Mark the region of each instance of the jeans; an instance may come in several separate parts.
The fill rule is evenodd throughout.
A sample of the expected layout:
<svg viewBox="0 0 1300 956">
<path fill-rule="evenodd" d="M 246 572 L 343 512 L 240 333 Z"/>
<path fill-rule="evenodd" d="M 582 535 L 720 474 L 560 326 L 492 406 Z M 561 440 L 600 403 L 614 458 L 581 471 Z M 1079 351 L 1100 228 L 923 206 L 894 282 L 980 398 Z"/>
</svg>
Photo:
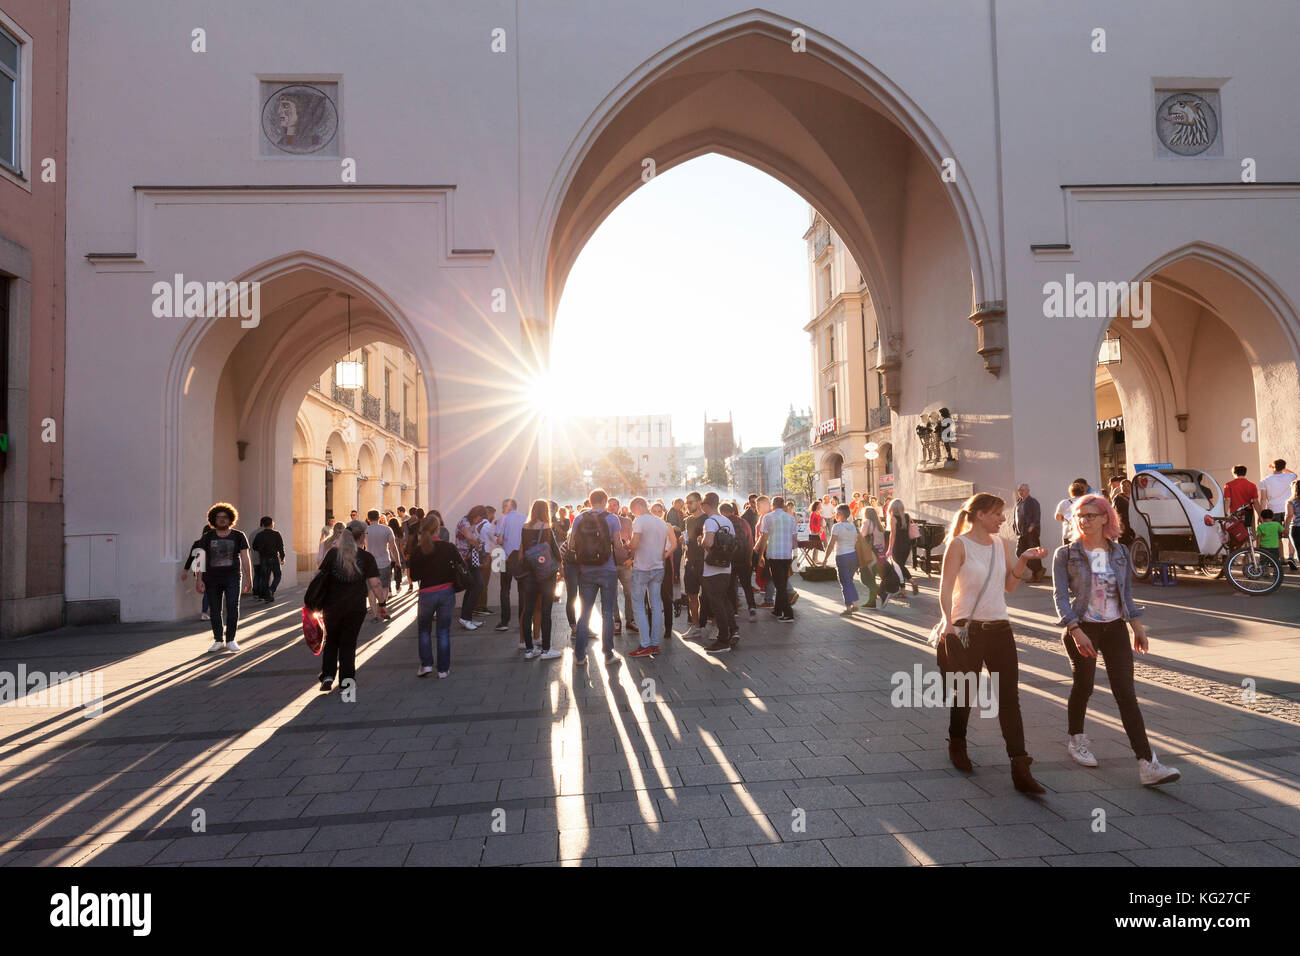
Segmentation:
<svg viewBox="0 0 1300 956">
<path fill-rule="evenodd" d="M 326 637 L 321 656 L 321 680 L 333 679 L 337 673 L 340 681 L 355 678 L 355 658 L 358 634 L 368 610 L 363 603 L 360 607 L 341 612 L 325 612 Z"/>
<path fill-rule="evenodd" d="M 417 627 L 419 657 L 422 666 L 433 666 L 432 630 L 436 625 L 437 635 L 437 669 L 441 674 L 450 670 L 450 638 L 452 617 L 455 611 L 455 591 L 449 587 L 438 591 L 420 591 L 418 598 Z"/>
<path fill-rule="evenodd" d="M 500 585 L 501 625 L 508 625 L 511 618 L 510 596 L 511 585 L 515 580 L 514 576 L 518 569 L 520 558 L 520 551 L 513 551 L 507 557 L 505 572 L 500 574 Z M 521 602 L 523 601 L 523 582 L 519 581 L 519 594 Z M 521 603 L 520 615 L 525 614 Z"/>
<path fill-rule="evenodd" d="M 205 592 L 209 595 L 210 615 L 210 623 L 216 643 L 235 641 L 235 637 L 239 615 L 239 600 L 242 587 L 242 576 L 237 574 L 217 577 L 205 582 Z M 223 636 L 223 605 L 225 627 Z"/>
<path fill-rule="evenodd" d="M 1127 624 L 1123 619 L 1104 623 L 1081 621 L 1079 625 L 1105 663 L 1107 676 L 1126 733 L 1137 758 L 1150 760 L 1152 756 L 1134 685 L 1134 667 L 1133 652 L 1128 642 L 1129 632 Z M 1085 657 L 1079 652 L 1074 637 L 1067 633 L 1062 639 L 1071 663 L 1073 683 L 1068 702 L 1068 731 L 1071 735 L 1083 733 L 1087 705 L 1094 686 L 1097 657 Z"/>
<path fill-rule="evenodd" d="M 469 585 L 463 593 L 462 608 L 460 618 L 464 621 L 472 621 L 474 611 L 477 607 L 480 594 L 484 588 L 480 571 L 472 566 L 469 569 Z"/>
<path fill-rule="evenodd" d="M 752 567 L 750 562 L 747 558 L 742 561 L 734 562 L 732 568 L 732 592 L 734 595 L 736 585 L 740 586 L 745 596 L 748 608 L 753 610 L 756 606 L 752 581 Z"/>
<path fill-rule="evenodd" d="M 1018 558 L 1025 550 L 1040 547 L 1040 533 L 1036 530 L 1018 536 L 1015 554 Z M 1040 574 L 1043 570 L 1042 560 L 1038 559 L 1032 559 L 1027 562 L 1027 569 L 1035 575 Z"/>
<path fill-rule="evenodd" d="M 615 570 L 598 567 L 579 567 L 579 588 L 581 603 L 581 610 L 578 616 L 575 655 L 575 660 L 582 661 L 586 658 L 590 629 L 589 623 L 597 592 L 600 596 L 602 618 L 602 638 L 605 643 L 605 654 L 608 659 L 612 654 L 614 616 L 618 579 Z"/>
<path fill-rule="evenodd" d="M 778 617 L 793 617 L 792 610 L 787 590 L 787 586 L 792 560 L 788 558 L 784 559 L 767 558 L 768 573 L 773 583 L 775 594 L 775 609 Z"/>
<path fill-rule="evenodd" d="M 540 608 L 540 635 L 543 651 L 551 650 L 552 625 L 552 609 L 554 601 L 555 587 L 554 575 L 539 582 L 531 571 L 518 581 L 520 596 L 520 613 L 523 641 L 527 650 L 532 650 L 534 645 L 533 635 L 534 611 Z"/>
<path fill-rule="evenodd" d="M 858 569 L 858 560 L 855 552 L 850 552 L 835 556 L 835 561 L 845 606 L 850 607 L 856 605 L 858 598 L 858 593 L 853 578 Z"/>
<path fill-rule="evenodd" d="M 949 660 L 947 656 L 948 638 L 941 640 L 938 649 L 938 664 L 946 686 L 948 673 L 980 672 L 984 666 L 997 681 L 998 717 L 1008 757 L 1026 756 L 1023 725 L 1018 696 L 1018 657 L 1010 623 L 1003 621 L 991 629 L 972 623 L 969 630 L 970 648 L 961 651 L 962 661 Z M 949 737 L 953 740 L 965 740 L 971 706 L 950 706 Z"/>
<path fill-rule="evenodd" d="M 706 576 L 702 580 L 703 593 L 707 596 L 713 617 L 715 618 L 720 640 L 727 640 L 736 633 L 734 598 L 731 575 L 727 572 Z"/>
<path fill-rule="evenodd" d="M 258 565 L 254 573 L 253 593 L 260 597 L 273 597 L 275 590 L 279 587 L 282 577 L 281 565 L 278 556 L 260 555 Z"/>
<path fill-rule="evenodd" d="M 575 605 L 579 595 L 579 566 L 571 562 L 566 562 L 564 566 L 565 598 L 565 604 L 566 618 L 571 630 L 576 630 L 577 620 Z"/>
<path fill-rule="evenodd" d="M 662 600 L 653 600 L 661 595 L 664 569 L 660 567 L 652 570 L 633 569 L 631 581 L 631 601 L 635 622 L 640 632 L 640 647 L 658 647 L 664 632 L 665 623 Z M 647 598 L 649 598 L 650 612 L 648 620 L 646 610 Z"/>
</svg>

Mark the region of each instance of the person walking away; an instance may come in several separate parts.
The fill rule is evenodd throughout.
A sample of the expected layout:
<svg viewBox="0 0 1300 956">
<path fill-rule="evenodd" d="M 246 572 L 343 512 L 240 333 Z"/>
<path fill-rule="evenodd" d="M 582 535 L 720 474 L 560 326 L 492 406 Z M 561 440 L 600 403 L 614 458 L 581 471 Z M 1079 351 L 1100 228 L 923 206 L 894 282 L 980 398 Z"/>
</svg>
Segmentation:
<svg viewBox="0 0 1300 956">
<path fill-rule="evenodd" d="M 857 527 L 852 523 L 852 508 L 847 505 L 839 505 L 836 511 L 837 522 L 830 528 L 830 539 L 842 594 L 842 602 L 845 606 L 842 616 L 851 617 L 854 613 L 858 600 L 858 594 L 854 581 L 859 565 L 856 544 L 859 536 Z"/>
<path fill-rule="evenodd" d="M 707 649 L 708 653 L 715 655 L 732 651 L 739 643 L 738 629 L 735 622 L 734 593 L 729 593 L 731 582 L 731 566 L 738 544 L 731 521 L 718 512 L 719 498 L 716 492 L 708 492 L 702 500 L 704 515 L 700 541 L 705 553 L 702 574 L 702 586 L 717 625 L 717 637 Z"/>
<path fill-rule="evenodd" d="M 224 649 L 235 652 L 241 649 L 236 640 L 240 594 L 252 592 L 252 574 L 248 543 L 244 534 L 234 528 L 239 515 L 234 506 L 223 501 L 212 506 L 207 515 L 210 530 L 199 541 L 205 555 L 203 572 L 195 578 L 198 593 L 209 595 L 210 621 L 214 640 L 208 652 L 218 652 Z"/>
<path fill-rule="evenodd" d="M 340 682 L 355 681 L 355 658 L 358 634 L 367 612 L 367 598 L 371 598 L 382 607 L 382 599 L 387 596 L 375 559 L 363 546 L 369 533 L 367 525 L 359 521 L 352 521 L 348 525 L 336 548 L 328 552 L 319 569 L 330 576 L 326 599 L 322 610 L 326 634 L 321 654 L 320 691 L 329 692 L 337 675 Z"/>
<path fill-rule="evenodd" d="M 482 505 L 476 505 L 456 524 L 455 545 L 470 571 L 470 585 L 464 592 L 460 617 L 460 625 L 467 630 L 473 630 L 482 626 L 482 622 L 473 620 L 480 593 L 483 587 L 481 565 L 483 560 L 482 543 L 475 529 L 481 527 L 486 510 Z"/>
<path fill-rule="evenodd" d="M 281 565 L 285 557 L 283 539 L 279 532 L 274 529 L 273 519 L 269 516 L 263 516 L 260 522 L 260 529 L 252 541 L 252 550 L 258 554 L 259 560 L 257 571 L 254 578 L 254 594 L 268 603 L 274 602 L 274 595 L 282 579 Z"/>
<path fill-rule="evenodd" d="M 1016 790 L 1040 795 L 1046 791 L 1033 777 L 1029 768 L 1033 759 L 1027 754 L 1018 693 L 1018 657 L 1005 599 L 1020 584 L 1029 560 L 1044 558 L 1044 548 L 1029 549 L 1012 565 L 1009 543 L 997 535 L 1005 520 L 1003 498 L 981 492 L 969 498 L 952 521 L 944 554 L 940 590 L 941 617 L 938 662 L 947 688 L 950 684 L 949 674 L 970 674 L 963 684 L 969 691 L 983 668 L 998 682 L 998 718 Z M 949 758 L 957 770 L 973 770 L 965 747 L 970 711 L 969 698 L 959 705 L 956 695 L 949 702 Z M 968 627 L 969 646 L 964 648 L 955 631 L 958 626 Z"/>
<path fill-rule="evenodd" d="M 900 585 L 905 585 L 910 582 L 913 594 L 919 594 L 919 586 L 912 576 L 908 561 L 912 548 L 910 533 L 911 520 L 905 509 L 901 499 L 893 498 L 889 505 L 889 532 L 888 553 L 902 573 Z"/>
<path fill-rule="evenodd" d="M 197 584 L 200 571 L 194 566 L 198 558 L 198 553 L 204 550 L 203 540 L 210 530 L 210 526 L 205 523 L 201 530 L 199 538 L 192 543 L 188 556 L 181 573 L 181 581 L 184 582 L 193 567 Z M 210 620 L 208 595 L 205 591 L 202 595 L 200 620 Z M 206 563 L 206 553 L 203 559 L 204 566 Z"/>
<path fill-rule="evenodd" d="M 390 513 L 386 524 L 393 533 L 397 548 L 398 558 L 393 564 L 394 593 L 400 595 L 402 586 L 403 569 L 407 558 L 406 529 L 404 522 L 398 515 Z"/>
<path fill-rule="evenodd" d="M 1227 513 L 1230 515 L 1241 509 L 1246 509 L 1243 518 L 1246 528 L 1253 528 L 1255 523 L 1255 514 L 1260 509 L 1259 490 L 1246 476 L 1248 470 L 1245 465 L 1237 465 L 1232 469 L 1235 477 L 1224 485 L 1223 490 L 1227 505 Z"/>
<path fill-rule="evenodd" d="M 645 497 L 637 496 L 630 501 L 630 510 L 633 517 L 631 544 L 632 556 L 631 601 L 641 645 L 630 653 L 628 657 L 651 657 L 658 654 L 665 627 L 662 597 L 662 587 L 665 565 L 673 550 L 672 530 L 667 523 L 650 512 Z M 650 609 L 647 617 L 647 602 Z"/>
<path fill-rule="evenodd" d="M 726 504 L 721 507 L 721 513 L 730 520 L 735 530 L 739 545 L 735 559 L 732 564 L 732 576 L 730 593 L 733 597 L 739 588 L 747 604 L 749 617 L 752 621 L 756 616 L 756 604 L 752 580 L 752 557 L 755 540 L 752 529 L 747 521 L 736 515 L 735 504 Z M 738 603 L 733 605 L 738 612 Z"/>
<path fill-rule="evenodd" d="M 796 545 L 797 523 L 786 509 L 784 497 L 777 496 L 772 499 L 772 510 L 762 517 L 759 527 L 759 538 L 755 545 L 755 552 L 761 560 L 765 560 L 768 573 L 774 588 L 774 612 L 779 621 L 793 623 L 794 617 L 787 589 L 791 563 Z"/>
<path fill-rule="evenodd" d="M 1133 601 L 1131 556 L 1127 547 L 1117 541 L 1121 531 L 1117 511 L 1102 495 L 1083 495 L 1074 505 L 1072 517 L 1075 528 L 1072 543 L 1057 550 L 1053 562 L 1053 596 L 1059 624 L 1065 628 L 1062 640 L 1071 664 L 1073 682 L 1067 706 L 1068 728 L 1067 753 L 1079 765 L 1095 768 L 1098 764 L 1084 730 L 1087 705 L 1093 689 L 1098 653 L 1104 659 L 1107 675 L 1123 726 L 1138 762 L 1140 783 L 1150 787 L 1179 779 L 1178 770 L 1162 766 L 1150 748 L 1134 685 L 1134 650 L 1147 654 L 1150 640 L 1140 619 L 1142 611 Z M 1130 628 L 1133 636 L 1132 650 L 1128 641 Z"/>
<path fill-rule="evenodd" d="M 1041 548 L 1041 509 L 1037 500 L 1031 496 L 1028 484 L 1022 482 L 1017 489 L 1017 498 L 1013 518 L 1013 534 L 1017 535 L 1016 556 L 1018 557 L 1027 550 Z M 1028 567 L 1031 573 L 1030 583 L 1038 583 L 1046 573 L 1041 561 L 1036 559 L 1028 562 Z"/>
<path fill-rule="evenodd" d="M 414 527 L 408 528 L 408 540 L 412 542 L 407 568 L 408 580 L 419 583 L 417 618 L 417 642 L 420 665 L 416 676 L 423 678 L 432 672 L 435 665 L 432 636 L 436 627 L 437 641 L 437 672 L 440 679 L 449 675 L 451 653 L 450 636 L 452 619 L 455 613 L 455 566 L 464 562 L 456 548 L 439 536 L 440 520 L 432 514 Z"/>
<path fill-rule="evenodd" d="M 552 647 L 552 612 L 556 588 L 556 577 L 561 566 L 561 554 L 548 501 L 539 498 L 531 504 L 527 523 L 520 524 L 517 568 L 519 572 L 520 614 L 525 660 L 543 659 L 549 660 L 561 657 L 563 652 Z M 540 544 L 548 548 L 550 573 L 541 580 L 522 556 Z M 534 639 L 534 616 L 538 609 L 541 647 L 536 647 Z M 523 517 L 515 508 L 511 498 L 511 513 Z"/>
<path fill-rule="evenodd" d="M 367 522 L 365 528 L 366 548 L 375 560 L 384 591 L 382 599 L 378 601 L 376 620 L 386 619 L 388 615 L 386 604 L 392 581 L 393 568 L 401 566 L 401 558 L 394 534 L 390 527 L 382 522 L 377 510 L 370 510 L 367 515 Z"/>
<path fill-rule="evenodd" d="M 614 615 L 618 581 L 614 560 L 614 542 L 622 532 L 618 516 L 605 510 L 609 495 L 598 487 L 590 492 L 591 510 L 579 515 L 570 533 L 571 549 L 579 564 L 579 589 L 581 605 L 579 614 L 574 662 L 578 668 L 587 664 L 587 649 L 590 638 L 590 616 L 598 594 L 600 598 L 605 662 L 614 661 L 613 637 Z"/>
<path fill-rule="evenodd" d="M 1281 458 L 1272 462 L 1273 472 L 1262 479 L 1257 487 L 1264 506 L 1272 511 L 1276 520 L 1283 521 L 1292 488 L 1297 479 L 1297 475 L 1287 470 L 1287 462 Z M 1296 559 L 1300 552 L 1292 546 L 1291 555 L 1287 562 L 1287 567 L 1294 571 L 1298 569 Z M 1288 541 L 1283 541 L 1282 545 L 1284 550 Z M 1283 538 L 1287 538 L 1288 533 L 1284 531 Z M 1286 528 L 1291 528 L 1290 524 L 1286 524 Z"/>
<path fill-rule="evenodd" d="M 1073 525 L 1071 518 L 1074 503 L 1078 501 L 1082 496 L 1088 493 L 1088 486 L 1086 481 L 1082 479 L 1075 479 L 1068 488 L 1068 497 L 1058 503 L 1054 516 L 1061 523 L 1062 545 L 1068 545 L 1072 533 Z"/>
<path fill-rule="evenodd" d="M 502 512 L 496 523 L 495 530 L 496 537 L 506 555 L 506 568 L 500 575 L 500 621 L 493 630 L 500 632 L 509 631 L 511 618 L 510 595 L 512 583 L 518 579 L 522 588 L 522 578 L 518 577 L 520 573 L 521 547 L 522 530 L 525 523 L 524 517 L 518 510 L 516 499 L 508 498 L 502 501 Z M 522 589 L 519 597 L 522 603 Z"/>
</svg>

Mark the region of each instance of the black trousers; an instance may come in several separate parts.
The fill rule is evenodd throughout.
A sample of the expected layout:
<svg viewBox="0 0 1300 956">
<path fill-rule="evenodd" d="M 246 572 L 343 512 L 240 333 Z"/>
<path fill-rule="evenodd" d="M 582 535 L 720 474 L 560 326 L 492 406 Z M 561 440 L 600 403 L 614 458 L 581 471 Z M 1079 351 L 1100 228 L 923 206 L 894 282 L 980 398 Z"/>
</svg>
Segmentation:
<svg viewBox="0 0 1300 956">
<path fill-rule="evenodd" d="M 662 604 L 664 619 L 665 636 L 671 634 L 673 623 L 673 595 L 674 585 L 672 573 L 673 560 L 670 555 L 664 562 L 665 571 L 661 584 L 660 597 Z M 647 593 L 647 602 L 654 597 Z"/>
<path fill-rule="evenodd" d="M 738 583 L 746 597 L 748 609 L 755 609 L 756 605 L 752 582 L 752 567 L 750 559 L 746 558 L 742 561 L 734 562 L 732 566 L 732 580 L 731 595 L 735 595 L 735 588 Z"/>
<path fill-rule="evenodd" d="M 1037 529 L 1018 536 L 1016 552 L 1018 558 L 1024 551 L 1041 546 L 1040 541 L 1040 533 Z M 1027 562 L 1027 569 L 1036 575 L 1043 571 L 1042 561 L 1038 559 L 1032 559 Z"/>
<path fill-rule="evenodd" d="M 720 639 L 726 640 L 736 632 L 734 604 L 734 591 L 732 587 L 732 577 L 728 572 L 704 577 L 702 581 L 702 593 L 707 596 L 713 617 L 715 618 Z"/>
<path fill-rule="evenodd" d="M 1108 680 L 1126 733 L 1137 758 L 1150 760 L 1152 756 L 1135 690 L 1133 652 L 1129 642 L 1129 628 L 1124 620 L 1101 623 L 1081 621 L 1080 626 L 1105 664 Z M 1097 657 L 1087 657 L 1081 654 L 1072 635 L 1065 633 L 1063 642 L 1071 663 L 1073 683 L 1068 702 L 1068 731 L 1071 735 L 1083 733 L 1087 705 L 1094 687 Z"/>
<path fill-rule="evenodd" d="M 337 675 L 340 681 L 355 677 L 355 660 L 358 636 L 368 608 L 364 605 L 341 613 L 334 611 L 327 611 L 324 618 L 326 637 L 321 655 L 321 679 L 333 679 Z"/>
<path fill-rule="evenodd" d="M 501 624 L 505 625 L 509 624 L 511 617 L 510 597 L 511 585 L 515 580 L 520 558 L 520 551 L 513 551 L 507 557 L 505 572 L 500 574 L 500 586 Z M 522 585 L 517 590 L 522 601 Z M 519 613 L 523 613 L 522 606 Z"/>
<path fill-rule="evenodd" d="M 779 559 L 767 558 L 767 564 L 768 574 L 773 583 L 775 594 L 775 610 L 778 617 L 793 617 L 792 607 L 790 603 L 787 585 L 790 574 L 792 559 Z"/>
<path fill-rule="evenodd" d="M 571 630 L 577 630 L 577 620 L 575 604 L 579 596 L 579 566 L 573 562 L 565 562 L 563 574 L 565 583 L 565 607 L 567 621 Z"/>
<path fill-rule="evenodd" d="M 540 637 L 542 649 L 546 651 L 551 649 L 552 623 L 552 608 L 554 600 L 555 582 L 553 576 L 539 583 L 533 574 L 529 573 L 518 582 L 521 599 L 520 610 L 523 642 L 529 651 L 534 647 L 533 628 L 534 611 L 540 607 Z"/>
<path fill-rule="evenodd" d="M 962 650 L 955 640 L 951 644 L 960 651 L 960 659 L 949 659 L 950 641 L 945 637 L 938 645 L 938 664 L 947 688 L 947 673 L 978 673 L 985 667 L 998 684 L 998 718 L 1008 757 L 1014 757 L 1026 755 L 1023 726 L 1018 695 L 1018 657 L 1010 622 L 998 622 L 992 628 L 973 623 L 969 630 L 970 648 Z M 950 706 L 949 737 L 954 740 L 966 738 L 971 706 Z"/>
</svg>

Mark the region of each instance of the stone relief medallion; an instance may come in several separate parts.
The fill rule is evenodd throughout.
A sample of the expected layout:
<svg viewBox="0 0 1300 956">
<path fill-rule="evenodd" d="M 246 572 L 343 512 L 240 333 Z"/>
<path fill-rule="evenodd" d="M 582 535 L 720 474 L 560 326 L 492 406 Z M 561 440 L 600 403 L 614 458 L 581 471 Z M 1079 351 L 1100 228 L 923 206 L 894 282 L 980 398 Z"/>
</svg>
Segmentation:
<svg viewBox="0 0 1300 956">
<path fill-rule="evenodd" d="M 268 143 L 281 152 L 300 155 L 324 152 L 333 154 L 338 128 L 338 115 L 336 105 L 328 93 L 316 85 L 294 84 L 277 87 L 264 100 L 261 119 L 263 136 Z"/>
<path fill-rule="evenodd" d="M 1206 98 L 1194 93 L 1182 92 L 1170 95 L 1161 102 L 1156 112 L 1157 134 L 1162 145 L 1171 152 L 1183 156 L 1194 156 L 1205 152 L 1216 141 L 1219 131 L 1219 119 L 1211 103 Z"/>
</svg>

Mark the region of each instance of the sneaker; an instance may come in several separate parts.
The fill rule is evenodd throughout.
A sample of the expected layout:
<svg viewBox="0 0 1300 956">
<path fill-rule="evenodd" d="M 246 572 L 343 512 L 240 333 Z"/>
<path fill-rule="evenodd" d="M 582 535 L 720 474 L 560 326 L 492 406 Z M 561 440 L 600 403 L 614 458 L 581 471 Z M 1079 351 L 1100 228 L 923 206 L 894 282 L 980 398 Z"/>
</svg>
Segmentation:
<svg viewBox="0 0 1300 956">
<path fill-rule="evenodd" d="M 755 619 L 757 615 L 756 612 L 756 608 L 750 606 L 749 611 L 749 616 L 751 620 Z"/>
<path fill-rule="evenodd" d="M 693 639 L 701 632 L 697 625 L 692 624 L 682 633 L 681 638 L 685 640 Z"/>
<path fill-rule="evenodd" d="M 737 648 L 740 641 L 739 634 L 733 634 L 729 641 L 730 646 L 733 650 Z"/>
<path fill-rule="evenodd" d="M 1181 777 L 1178 769 L 1162 766 L 1154 752 L 1150 761 L 1139 759 L 1138 764 L 1140 783 L 1145 786 L 1154 786 L 1176 781 Z"/>
<path fill-rule="evenodd" d="M 759 604 L 757 608 L 769 609 L 774 607 L 774 602 L 768 602 L 766 601 Z"/>
<path fill-rule="evenodd" d="M 522 650 L 526 649 L 526 645 L 523 641 L 519 641 L 517 645 L 518 649 Z"/>
<path fill-rule="evenodd" d="M 790 592 L 789 602 L 792 607 L 798 600 L 799 596 L 799 592 L 795 591 Z"/>
<path fill-rule="evenodd" d="M 560 658 L 563 656 L 563 652 L 559 649 L 554 647 L 549 650 L 543 651 L 540 655 L 540 659 L 545 660 L 551 660 Z"/>
<path fill-rule="evenodd" d="M 783 616 L 778 618 L 778 621 L 784 623 L 791 623 L 795 620 L 792 614 L 788 616 Z"/>
<path fill-rule="evenodd" d="M 888 603 L 890 598 L 890 594 L 881 593 L 879 596 L 879 609 L 884 610 Z"/>
<path fill-rule="evenodd" d="M 224 644 L 219 641 L 215 641 L 208 649 L 209 653 L 221 652 L 224 648 Z"/>
<path fill-rule="evenodd" d="M 418 670 L 417 677 L 424 678 L 434 671 L 432 666 L 421 666 Z"/>
<path fill-rule="evenodd" d="M 233 652 L 237 652 L 241 650 L 240 646 L 237 642 L 232 640 L 226 644 L 226 650 Z"/>
<path fill-rule="evenodd" d="M 206 621 L 210 620 L 210 614 L 207 612 L 202 612 L 199 619 Z"/>
<path fill-rule="evenodd" d="M 854 606 L 846 606 L 846 609 L 840 613 L 840 616 L 845 617 L 853 617 L 855 610 Z"/>
<path fill-rule="evenodd" d="M 639 633 L 639 627 L 633 622 L 629 622 L 627 626 L 628 631 L 632 633 Z"/>
<path fill-rule="evenodd" d="M 439 679 L 444 679 L 449 676 L 447 671 L 439 671 L 437 675 Z"/>
<path fill-rule="evenodd" d="M 510 630 L 509 624 L 505 623 L 500 623 L 494 627 L 494 630 L 498 632 L 504 632 Z"/>
<path fill-rule="evenodd" d="M 1083 766 L 1093 768 L 1098 767 L 1098 762 L 1090 749 L 1091 742 L 1085 734 L 1080 733 L 1070 736 L 1067 746 L 1068 753 L 1075 762 Z"/>
<path fill-rule="evenodd" d="M 460 624 L 468 630 L 474 630 L 480 628 L 484 623 L 480 621 L 462 620 Z"/>
<path fill-rule="evenodd" d="M 542 652 L 540 648 L 535 647 L 530 649 L 526 649 L 523 656 L 525 660 L 533 660 L 541 656 Z"/>
<path fill-rule="evenodd" d="M 321 679 L 319 689 L 322 692 L 328 692 L 331 690 L 333 683 L 333 679 Z"/>
<path fill-rule="evenodd" d="M 706 653 L 716 655 L 732 651 L 732 643 L 728 640 L 720 640 L 713 641 L 706 649 Z"/>
<path fill-rule="evenodd" d="M 628 658 L 642 658 L 655 656 L 658 652 L 658 646 L 644 646 L 636 649 L 628 653 Z"/>
</svg>

